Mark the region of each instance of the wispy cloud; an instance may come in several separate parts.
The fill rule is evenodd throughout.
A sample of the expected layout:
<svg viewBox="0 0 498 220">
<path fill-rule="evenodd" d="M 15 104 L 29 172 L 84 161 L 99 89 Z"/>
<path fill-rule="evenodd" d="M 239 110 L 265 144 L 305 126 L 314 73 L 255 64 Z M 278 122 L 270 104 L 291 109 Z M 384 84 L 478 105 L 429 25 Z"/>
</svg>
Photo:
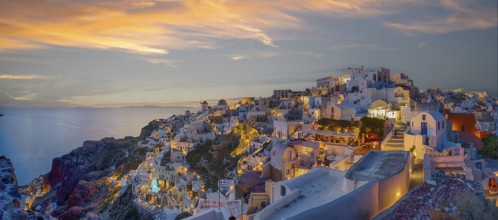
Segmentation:
<svg viewBox="0 0 498 220">
<path fill-rule="evenodd" d="M 440 4 L 445 10 L 451 12 L 447 15 L 442 17 L 432 18 L 427 18 L 429 19 L 404 23 L 392 22 L 388 22 L 384 24 L 388 27 L 399 30 L 404 31 L 408 34 L 415 33 L 442 34 L 456 31 L 478 29 L 487 29 L 497 27 L 498 19 L 496 11 L 496 6 L 492 7 L 488 7 L 484 5 L 475 4 L 479 1 L 442 0 Z"/>
<path fill-rule="evenodd" d="M 427 42 L 419 42 L 418 44 L 418 48 L 422 48 L 426 46 L 427 44 Z"/>
<path fill-rule="evenodd" d="M 38 95 L 35 93 L 28 93 L 23 95 L 17 96 L 9 96 L 10 99 L 17 101 L 32 101 L 36 99 Z"/>
<path fill-rule="evenodd" d="M 234 55 L 233 57 L 232 55 L 230 59 L 236 61 L 237 61 L 247 58 L 245 56 L 241 55 Z"/>
<path fill-rule="evenodd" d="M 397 50 L 402 48 L 396 47 L 392 47 L 375 44 L 356 44 L 352 43 L 354 44 L 350 44 L 336 45 L 331 47 L 328 49 L 334 50 L 353 49 L 360 48 L 372 50 Z"/>
<path fill-rule="evenodd" d="M 279 30 L 289 30 L 302 28 L 307 26 L 299 16 L 305 13 L 318 13 L 328 16 L 354 19 L 381 16 L 398 12 L 396 5 L 415 4 L 416 0 L 335 0 L 331 1 L 315 0 L 306 1 L 290 0 L 268 1 L 264 0 L 244 1 L 229 0 L 223 1 L 206 1 L 196 0 L 174 1 L 163 0 L 135 1 L 123 0 L 121 1 L 91 1 L 91 3 L 78 1 L 34 1 L 29 3 L 22 1 L 5 1 L 0 4 L 0 50 L 24 50 L 44 48 L 52 45 L 89 48 L 122 50 L 128 52 L 152 55 L 163 55 L 174 49 L 199 48 L 207 49 L 216 48 L 216 40 L 231 39 L 254 40 L 270 47 L 278 47 L 278 40 L 273 33 Z"/>
<path fill-rule="evenodd" d="M 18 75 L 4 74 L 0 74 L 0 80 L 29 80 L 40 79 L 44 79 L 49 78 L 48 76 L 38 75 Z"/>
<path fill-rule="evenodd" d="M 149 63 L 154 64 L 163 64 L 170 67 L 178 67 L 177 62 L 173 60 L 166 59 L 152 58 L 145 58 L 144 60 Z"/>
</svg>

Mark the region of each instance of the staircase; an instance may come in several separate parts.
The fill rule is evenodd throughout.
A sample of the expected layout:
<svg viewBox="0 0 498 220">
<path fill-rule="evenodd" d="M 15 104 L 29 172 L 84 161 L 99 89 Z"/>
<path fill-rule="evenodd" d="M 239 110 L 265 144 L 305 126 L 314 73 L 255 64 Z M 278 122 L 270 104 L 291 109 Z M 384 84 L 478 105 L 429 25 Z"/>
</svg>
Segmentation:
<svg viewBox="0 0 498 220">
<path fill-rule="evenodd" d="M 387 151 L 403 151 L 404 149 L 404 133 L 406 129 L 406 123 L 402 122 L 396 122 L 395 127 L 395 131 L 394 132 L 396 135 L 393 134 L 391 138 L 386 142 L 382 148 L 382 150 Z"/>
</svg>

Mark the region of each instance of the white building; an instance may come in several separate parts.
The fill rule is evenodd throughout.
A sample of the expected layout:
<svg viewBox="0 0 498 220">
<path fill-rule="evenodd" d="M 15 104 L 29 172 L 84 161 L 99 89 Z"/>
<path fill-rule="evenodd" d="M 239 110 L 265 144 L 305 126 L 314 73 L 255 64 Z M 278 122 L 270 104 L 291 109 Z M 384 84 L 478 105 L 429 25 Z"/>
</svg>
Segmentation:
<svg viewBox="0 0 498 220">
<path fill-rule="evenodd" d="M 397 85 L 403 85 L 409 87 L 413 87 L 414 85 L 414 84 L 413 80 L 409 79 L 409 77 L 403 73 L 391 73 L 390 76 L 390 80 L 394 82 Z"/>
<path fill-rule="evenodd" d="M 191 139 L 184 135 L 176 135 L 171 142 L 171 149 L 178 150 L 184 153 L 184 155 L 185 155 L 193 149 L 196 143 Z"/>
<path fill-rule="evenodd" d="M 291 97 L 290 96 L 291 90 L 274 90 L 273 93 L 273 97 L 279 99 L 279 100 L 283 99 L 287 99 Z"/>
<path fill-rule="evenodd" d="M 423 159 L 427 149 L 433 149 L 431 150 L 446 148 L 457 147 L 458 144 L 448 141 L 447 134 L 451 131 L 451 127 L 441 113 L 432 111 L 430 112 L 422 112 L 412 118 L 410 121 L 409 127 L 404 135 L 404 146 L 405 150 L 409 151 L 413 148 L 414 153 L 417 158 L 421 158 Z"/>
<path fill-rule="evenodd" d="M 270 154 L 270 162 L 263 167 L 263 176 L 267 177 L 271 176 L 273 180 L 277 181 L 281 180 L 290 179 L 308 172 L 317 164 L 317 158 L 319 147 L 319 143 L 310 141 L 279 141 L 275 139 L 272 142 L 272 148 Z"/>
<path fill-rule="evenodd" d="M 317 80 L 316 84 L 316 88 L 321 89 L 325 89 L 328 93 L 332 93 L 337 91 L 341 91 L 341 86 L 344 86 L 349 78 L 350 77 L 346 76 L 342 75 L 344 76 L 337 76 L 339 77 L 334 76 L 330 76 L 318 79 Z"/>
<path fill-rule="evenodd" d="M 462 147 L 460 143 L 454 141 L 456 134 L 452 131 L 450 122 L 447 122 L 443 115 L 438 112 L 422 112 L 411 119 L 410 126 L 404 136 L 404 146 L 405 150 L 413 150 L 416 157 L 423 159 L 424 167 L 424 177 L 425 181 L 433 179 L 433 174 L 440 173 L 459 175 L 463 176 L 467 179 L 480 181 L 492 175 L 484 169 L 485 165 L 483 160 L 478 160 L 475 156 L 475 148 L 471 147 L 466 150 Z"/>
<path fill-rule="evenodd" d="M 410 106 L 411 104 L 410 91 L 398 86 L 399 87 L 393 88 L 388 88 L 387 91 L 387 99 L 386 101 L 397 106 Z"/>
<path fill-rule="evenodd" d="M 292 179 L 274 183 L 271 188 L 271 204 L 253 216 L 255 220 L 270 219 L 371 219 L 392 205 L 408 191 L 410 172 L 412 166 L 410 153 L 399 151 L 383 152 L 379 151 L 370 151 L 347 172 L 340 171 L 322 167 L 318 167 L 308 173 Z"/>
<path fill-rule="evenodd" d="M 310 96 L 308 102 L 308 113 L 310 117 L 316 120 L 320 119 L 322 106 L 322 96 Z"/>
<path fill-rule="evenodd" d="M 303 131 L 306 131 L 311 129 L 311 124 L 305 122 L 301 120 L 297 121 L 288 121 L 284 118 L 279 118 L 275 120 L 274 120 L 273 124 L 274 126 L 273 137 L 276 137 L 282 139 L 298 138 L 302 138 Z"/>
</svg>

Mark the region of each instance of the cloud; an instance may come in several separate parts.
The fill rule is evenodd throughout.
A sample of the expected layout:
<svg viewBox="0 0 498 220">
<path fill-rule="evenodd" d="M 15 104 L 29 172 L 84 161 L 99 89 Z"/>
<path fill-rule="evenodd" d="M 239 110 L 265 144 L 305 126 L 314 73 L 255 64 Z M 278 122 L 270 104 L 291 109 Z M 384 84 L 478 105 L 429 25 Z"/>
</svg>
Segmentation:
<svg viewBox="0 0 498 220">
<path fill-rule="evenodd" d="M 29 80 L 40 79 L 44 79 L 49 78 L 48 76 L 38 75 L 18 75 L 4 74 L 0 74 L 0 80 Z"/>
<path fill-rule="evenodd" d="M 232 60 L 237 61 L 241 60 L 245 58 L 243 55 L 234 55 L 236 56 L 232 56 L 231 59 Z"/>
<path fill-rule="evenodd" d="M 413 33 L 442 34 L 457 31 L 479 29 L 487 29 L 497 27 L 498 19 L 496 11 L 496 5 L 491 7 L 476 4 L 476 1 L 468 1 L 464 2 L 456 0 L 442 0 L 440 6 L 442 6 L 445 10 L 450 12 L 449 14 L 443 17 L 432 18 L 428 19 L 404 23 L 390 22 L 385 22 L 385 26 L 395 29 L 403 31 L 409 34 Z"/>
<path fill-rule="evenodd" d="M 371 50 L 397 50 L 401 48 L 395 47 L 389 47 L 381 45 L 373 44 L 358 44 L 352 43 L 354 44 L 348 44 L 338 45 L 330 47 L 331 50 L 337 50 L 350 49 L 363 48 Z"/>
<path fill-rule="evenodd" d="M 264 0 L 244 1 L 229 0 L 223 1 L 211 1 L 189 0 L 182 1 L 166 0 L 135 1 L 131 0 L 111 1 L 92 0 L 88 1 L 64 1 L 60 0 L 48 1 L 35 0 L 30 2 L 20 1 L 3 1 L 0 5 L 0 50 L 28 50 L 44 48 L 52 46 L 63 46 L 100 49 L 111 49 L 150 55 L 163 55 L 174 49 L 202 48 L 207 49 L 216 48 L 216 41 L 227 39 L 253 40 L 270 47 L 278 47 L 275 31 L 284 30 L 298 30 L 307 26 L 298 16 L 306 13 L 311 14 L 319 13 L 325 16 L 354 19 L 381 16 L 398 12 L 396 5 L 414 4 L 415 0 L 334 0 L 330 1 L 316 0 L 305 1 L 291 0 L 268 1 Z"/>
<path fill-rule="evenodd" d="M 418 47 L 419 48 L 425 47 L 427 44 L 427 42 L 419 42 Z"/>
<path fill-rule="evenodd" d="M 19 96 L 9 96 L 10 99 L 17 101 L 32 101 L 36 99 L 38 95 L 35 93 L 29 93 Z"/>
<path fill-rule="evenodd" d="M 170 67 L 178 67 L 178 64 L 177 66 L 176 61 L 166 59 L 150 58 L 145 58 L 144 60 L 149 63 L 154 64 L 163 64 Z"/>
</svg>

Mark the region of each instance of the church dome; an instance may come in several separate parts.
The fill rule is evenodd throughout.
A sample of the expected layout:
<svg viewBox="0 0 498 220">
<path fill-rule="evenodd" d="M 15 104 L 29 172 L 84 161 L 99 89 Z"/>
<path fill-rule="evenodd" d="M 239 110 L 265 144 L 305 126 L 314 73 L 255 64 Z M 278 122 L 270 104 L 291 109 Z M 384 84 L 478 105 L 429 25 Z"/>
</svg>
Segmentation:
<svg viewBox="0 0 498 220">
<path fill-rule="evenodd" d="M 217 105 L 222 106 L 228 106 L 227 102 L 225 101 L 227 100 L 222 99 L 218 101 Z"/>
</svg>

